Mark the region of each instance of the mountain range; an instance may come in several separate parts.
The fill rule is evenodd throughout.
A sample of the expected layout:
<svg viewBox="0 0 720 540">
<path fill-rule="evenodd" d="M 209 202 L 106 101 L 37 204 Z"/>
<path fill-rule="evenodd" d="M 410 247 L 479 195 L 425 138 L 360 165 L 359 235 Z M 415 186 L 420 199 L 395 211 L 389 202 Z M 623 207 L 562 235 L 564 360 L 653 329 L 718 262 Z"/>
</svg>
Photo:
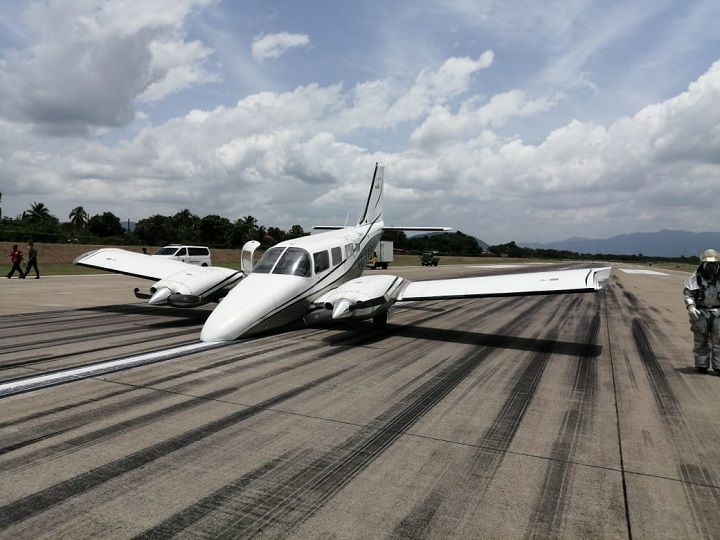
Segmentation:
<svg viewBox="0 0 720 540">
<path fill-rule="evenodd" d="M 538 243 L 516 243 L 520 246 L 536 249 L 545 249 L 566 250 L 581 253 L 599 254 L 638 255 L 664 257 L 698 256 L 707 249 L 711 248 L 720 251 L 720 232 L 693 232 L 663 229 L 657 232 L 624 234 L 605 239 L 594 239 L 575 237 L 560 241 L 542 244 Z"/>
</svg>

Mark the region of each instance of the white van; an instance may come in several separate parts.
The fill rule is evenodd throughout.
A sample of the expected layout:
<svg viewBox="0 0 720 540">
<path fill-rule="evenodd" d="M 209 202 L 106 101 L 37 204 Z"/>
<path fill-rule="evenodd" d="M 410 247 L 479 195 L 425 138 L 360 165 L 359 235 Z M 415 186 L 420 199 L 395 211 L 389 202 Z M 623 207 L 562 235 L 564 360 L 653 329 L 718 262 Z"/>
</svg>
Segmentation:
<svg viewBox="0 0 720 540">
<path fill-rule="evenodd" d="M 192 264 L 206 267 L 211 265 L 211 254 L 208 247 L 200 246 L 188 246 L 176 244 L 172 244 L 161 248 L 152 255 L 155 256 L 169 258 Z"/>
</svg>

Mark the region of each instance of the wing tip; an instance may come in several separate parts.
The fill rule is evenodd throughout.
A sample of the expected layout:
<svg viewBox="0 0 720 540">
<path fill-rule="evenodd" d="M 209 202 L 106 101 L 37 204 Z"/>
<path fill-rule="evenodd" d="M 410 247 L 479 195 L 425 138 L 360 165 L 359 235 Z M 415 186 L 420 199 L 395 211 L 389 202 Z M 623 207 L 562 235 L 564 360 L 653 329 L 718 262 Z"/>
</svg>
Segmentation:
<svg viewBox="0 0 720 540">
<path fill-rule="evenodd" d="M 595 291 L 599 291 L 603 290 L 606 286 L 609 280 L 611 273 L 612 267 L 602 267 L 604 268 L 595 269 L 591 271 L 593 278 L 593 286 Z"/>
</svg>

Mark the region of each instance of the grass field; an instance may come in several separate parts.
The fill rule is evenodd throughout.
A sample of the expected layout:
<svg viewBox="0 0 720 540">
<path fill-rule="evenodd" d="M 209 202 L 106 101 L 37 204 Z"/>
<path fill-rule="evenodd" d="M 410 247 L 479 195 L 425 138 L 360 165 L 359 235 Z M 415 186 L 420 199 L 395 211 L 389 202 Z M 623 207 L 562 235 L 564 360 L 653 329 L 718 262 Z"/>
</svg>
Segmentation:
<svg viewBox="0 0 720 540">
<path fill-rule="evenodd" d="M 104 273 L 101 271 L 78 266 L 73 264 L 73 260 L 81 254 L 103 247 L 121 247 L 130 251 L 141 252 L 142 246 L 105 246 L 69 244 L 43 244 L 39 243 L 35 246 L 38 251 L 38 264 L 40 268 L 41 275 L 78 275 Z M 440 256 L 440 265 L 457 264 L 504 264 L 536 262 L 559 262 L 551 261 L 501 258 L 497 257 L 468 257 Z M 232 249 L 211 249 L 213 264 L 239 270 L 240 251 Z M 642 266 L 688 272 L 694 272 L 696 267 L 692 265 L 673 263 L 646 263 Z M 391 267 L 404 266 L 419 266 L 419 257 L 415 255 L 396 255 Z M 7 242 L 0 242 L 0 252 L 5 253 L 6 257 L 1 261 L 6 273 L 10 270 L 10 259 L 7 255 L 11 252 L 12 244 Z M 147 252 L 152 253 L 158 248 L 154 246 L 147 246 Z M 27 245 L 20 245 L 22 251 L 27 257 Z"/>
</svg>

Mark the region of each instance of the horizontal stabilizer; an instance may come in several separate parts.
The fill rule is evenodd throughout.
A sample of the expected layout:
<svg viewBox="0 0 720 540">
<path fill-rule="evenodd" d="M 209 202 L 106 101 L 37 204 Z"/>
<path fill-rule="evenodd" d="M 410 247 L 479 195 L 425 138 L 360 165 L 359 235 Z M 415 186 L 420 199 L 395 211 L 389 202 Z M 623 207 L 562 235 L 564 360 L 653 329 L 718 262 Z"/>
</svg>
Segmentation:
<svg viewBox="0 0 720 540">
<path fill-rule="evenodd" d="M 417 231 L 440 232 L 448 232 L 453 230 L 452 227 L 424 226 L 384 226 L 382 231 Z"/>
<path fill-rule="evenodd" d="M 382 231 L 417 231 L 440 232 L 448 232 L 454 230 L 452 227 L 426 226 L 427 227 L 407 226 L 383 226 Z M 312 228 L 318 230 L 337 230 L 347 228 L 349 226 L 321 225 L 317 225 Z"/>
</svg>

